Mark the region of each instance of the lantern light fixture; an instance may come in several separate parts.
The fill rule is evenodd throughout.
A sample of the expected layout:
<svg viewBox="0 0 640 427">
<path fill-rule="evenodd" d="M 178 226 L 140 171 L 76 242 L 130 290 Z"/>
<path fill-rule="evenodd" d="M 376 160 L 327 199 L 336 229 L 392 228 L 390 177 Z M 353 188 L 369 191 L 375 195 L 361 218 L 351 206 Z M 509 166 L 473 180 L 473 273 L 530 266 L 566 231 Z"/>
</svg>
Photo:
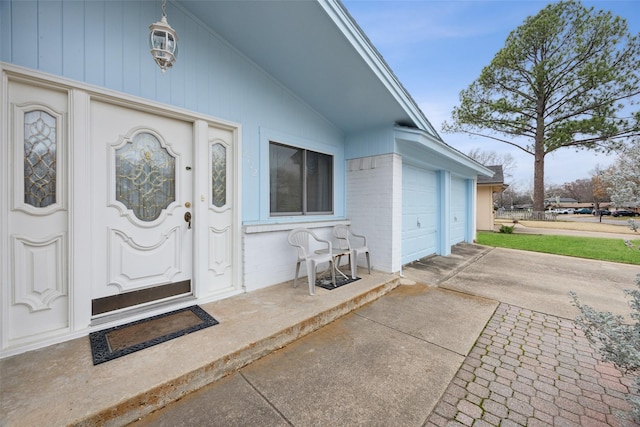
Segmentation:
<svg viewBox="0 0 640 427">
<path fill-rule="evenodd" d="M 178 38 L 175 30 L 168 24 L 166 16 L 166 0 L 162 0 L 162 17 L 160 21 L 150 25 L 150 34 L 149 39 L 150 51 L 155 61 L 161 69 L 163 75 L 167 68 L 171 68 L 177 58 L 178 48 L 177 42 Z"/>
</svg>

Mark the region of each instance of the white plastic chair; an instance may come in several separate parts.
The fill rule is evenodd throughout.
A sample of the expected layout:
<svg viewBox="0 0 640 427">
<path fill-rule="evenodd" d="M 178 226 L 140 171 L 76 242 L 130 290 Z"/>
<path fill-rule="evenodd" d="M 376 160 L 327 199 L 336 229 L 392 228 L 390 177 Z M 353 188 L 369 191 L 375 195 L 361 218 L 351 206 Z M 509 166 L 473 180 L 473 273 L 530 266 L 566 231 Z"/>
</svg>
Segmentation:
<svg viewBox="0 0 640 427">
<path fill-rule="evenodd" d="M 335 277 L 334 260 L 332 250 L 332 245 L 330 241 L 321 239 L 314 233 L 308 229 L 298 228 L 290 231 L 288 235 L 288 240 L 290 244 L 296 247 L 298 257 L 296 266 L 296 270 L 294 282 L 294 287 L 297 287 L 297 281 L 301 262 L 306 262 L 309 290 L 310 295 L 314 295 L 316 276 L 316 268 L 318 264 L 329 263 L 331 272 L 332 283 L 335 285 Z M 326 253 L 318 253 L 310 250 L 310 239 L 313 238 L 316 242 L 322 246 L 326 246 Z"/>
<path fill-rule="evenodd" d="M 349 263 L 350 261 L 351 272 L 352 278 L 355 279 L 357 270 L 357 258 L 359 254 L 366 254 L 366 257 L 369 274 L 371 274 L 370 258 L 370 254 L 365 236 L 352 233 L 349 227 L 345 225 L 336 225 L 333 229 L 333 234 L 336 238 L 340 249 L 348 249 L 350 256 Z M 353 240 L 359 240 L 357 243 Z M 357 244 L 361 242 L 361 246 Z"/>
</svg>

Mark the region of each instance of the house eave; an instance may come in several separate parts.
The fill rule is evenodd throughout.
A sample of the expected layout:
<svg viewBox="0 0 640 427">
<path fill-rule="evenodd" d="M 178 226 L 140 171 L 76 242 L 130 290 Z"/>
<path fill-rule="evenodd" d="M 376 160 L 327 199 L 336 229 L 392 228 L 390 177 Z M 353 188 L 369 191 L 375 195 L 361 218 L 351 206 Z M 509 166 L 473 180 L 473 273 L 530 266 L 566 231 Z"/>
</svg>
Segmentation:
<svg viewBox="0 0 640 427">
<path fill-rule="evenodd" d="M 245 1 L 206 2 L 198 0 L 174 0 L 176 5 L 209 28 L 216 35 L 302 100 L 346 135 L 397 124 L 420 128 L 437 139 L 443 140 L 438 134 L 379 53 L 339 0 L 322 0 L 289 2 Z M 185 29 L 175 28 L 178 33 Z"/>
<path fill-rule="evenodd" d="M 427 151 L 431 153 L 430 159 L 432 165 L 440 164 L 444 165 L 451 164 L 451 170 L 458 170 L 462 173 L 475 176 L 480 175 L 492 177 L 495 172 L 452 147 L 441 140 L 435 138 L 427 132 L 417 129 L 396 126 L 394 130 L 396 143 L 398 144 L 397 150 L 401 153 L 406 152 L 410 146 L 420 151 Z"/>
<path fill-rule="evenodd" d="M 427 132 L 435 138 L 441 141 L 443 140 L 406 89 L 400 82 L 395 74 L 379 52 L 344 6 L 339 0 L 319 0 L 320 3 L 327 12 L 334 20 L 340 29 L 348 38 L 363 58 L 365 58 L 371 68 L 385 85 L 385 86 L 407 113 L 411 119 L 412 125 Z"/>
</svg>

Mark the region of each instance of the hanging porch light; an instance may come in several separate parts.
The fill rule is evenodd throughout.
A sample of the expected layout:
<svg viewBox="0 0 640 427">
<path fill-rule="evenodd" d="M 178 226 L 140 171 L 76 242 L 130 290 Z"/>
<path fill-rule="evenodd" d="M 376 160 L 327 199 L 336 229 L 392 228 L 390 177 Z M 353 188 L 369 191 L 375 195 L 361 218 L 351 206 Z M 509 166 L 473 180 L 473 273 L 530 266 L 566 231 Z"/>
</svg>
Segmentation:
<svg viewBox="0 0 640 427">
<path fill-rule="evenodd" d="M 160 21 L 150 25 L 150 37 L 149 39 L 150 51 L 155 61 L 161 69 L 163 75 L 167 68 L 171 68 L 177 57 L 178 46 L 177 44 L 178 38 L 176 32 L 168 23 L 166 17 L 166 0 L 162 0 L 162 17 Z"/>
</svg>

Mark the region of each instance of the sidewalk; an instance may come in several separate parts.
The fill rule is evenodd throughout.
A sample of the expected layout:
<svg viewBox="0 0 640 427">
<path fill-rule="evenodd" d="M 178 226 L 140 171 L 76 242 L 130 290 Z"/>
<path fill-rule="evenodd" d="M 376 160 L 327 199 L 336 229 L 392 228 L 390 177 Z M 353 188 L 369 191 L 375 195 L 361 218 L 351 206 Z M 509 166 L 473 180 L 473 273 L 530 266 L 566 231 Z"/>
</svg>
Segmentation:
<svg viewBox="0 0 640 427">
<path fill-rule="evenodd" d="M 568 236 L 591 237 L 616 239 L 629 240 L 640 239 L 640 233 L 609 233 L 590 231 L 568 230 L 558 229 L 542 228 L 528 227 L 522 224 L 516 224 L 514 232 L 520 234 L 541 234 L 564 235 Z"/>
<path fill-rule="evenodd" d="M 629 240 L 640 239 L 640 232 L 633 232 L 626 224 L 622 224 L 614 226 L 608 225 L 605 231 L 598 229 L 598 224 L 593 224 L 593 229 L 579 230 L 558 228 L 540 227 L 534 227 L 540 222 L 523 220 L 518 222 L 515 226 L 514 232 L 520 234 L 542 234 L 561 235 L 585 237 L 592 237 L 618 239 Z M 502 225 L 510 226 L 514 225 L 512 221 L 502 219 L 496 221 L 494 231 L 498 231 Z"/>
</svg>

